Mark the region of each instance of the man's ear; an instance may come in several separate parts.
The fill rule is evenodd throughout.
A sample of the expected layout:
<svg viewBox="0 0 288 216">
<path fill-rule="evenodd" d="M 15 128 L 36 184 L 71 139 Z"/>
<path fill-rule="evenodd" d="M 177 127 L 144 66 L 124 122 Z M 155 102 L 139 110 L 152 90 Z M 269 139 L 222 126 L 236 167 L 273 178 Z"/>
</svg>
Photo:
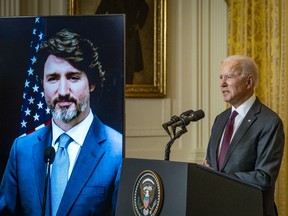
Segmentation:
<svg viewBox="0 0 288 216">
<path fill-rule="evenodd" d="M 95 84 L 90 84 L 89 88 L 90 92 L 93 92 L 96 86 Z"/>
<path fill-rule="evenodd" d="M 253 88 L 254 86 L 254 81 L 253 76 L 250 75 L 247 79 L 246 84 L 248 89 L 249 88 Z"/>
</svg>

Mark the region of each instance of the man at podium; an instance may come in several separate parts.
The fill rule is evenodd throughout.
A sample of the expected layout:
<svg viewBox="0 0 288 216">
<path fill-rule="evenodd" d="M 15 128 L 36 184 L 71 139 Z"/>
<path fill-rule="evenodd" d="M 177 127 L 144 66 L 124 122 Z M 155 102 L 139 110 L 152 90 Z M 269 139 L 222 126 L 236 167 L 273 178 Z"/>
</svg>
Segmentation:
<svg viewBox="0 0 288 216">
<path fill-rule="evenodd" d="M 282 121 L 276 113 L 263 104 L 255 94 L 254 90 L 257 85 L 259 74 L 256 63 L 249 57 L 245 56 L 231 56 L 223 60 L 220 70 L 220 88 L 225 102 L 229 103 L 232 106 L 218 115 L 212 127 L 210 140 L 208 145 L 206 159 L 203 165 L 230 175 L 248 183 L 260 186 L 263 191 L 263 212 L 265 216 L 274 216 L 278 215 L 276 206 L 274 202 L 275 183 L 278 176 L 283 154 L 284 144 L 284 134 Z"/>
</svg>

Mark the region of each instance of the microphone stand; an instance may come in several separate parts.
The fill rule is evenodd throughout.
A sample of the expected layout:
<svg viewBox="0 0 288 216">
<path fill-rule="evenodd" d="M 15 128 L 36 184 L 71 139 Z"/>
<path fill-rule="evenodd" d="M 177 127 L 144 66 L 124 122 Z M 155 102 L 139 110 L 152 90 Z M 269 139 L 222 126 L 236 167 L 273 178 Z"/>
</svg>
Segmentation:
<svg viewBox="0 0 288 216">
<path fill-rule="evenodd" d="M 49 180 L 50 174 L 50 165 L 52 164 L 50 160 L 48 160 L 46 166 L 46 170 L 45 183 L 43 201 L 42 216 L 45 216 L 46 207 L 46 203 L 47 193 Z"/>
<path fill-rule="evenodd" d="M 174 133 L 174 137 L 170 139 L 170 141 L 166 144 L 165 151 L 165 157 L 164 159 L 168 161 L 169 161 L 170 156 L 171 148 L 176 139 L 177 139 L 183 135 L 183 134 L 187 132 L 187 128 L 185 126 L 181 126 L 181 130 L 179 130 L 175 135 Z"/>
<path fill-rule="evenodd" d="M 172 140 L 172 137 L 167 125 L 166 124 L 162 124 L 162 126 L 165 130 L 166 132 L 170 137 Z"/>
<path fill-rule="evenodd" d="M 44 159 L 46 166 L 46 172 L 44 189 L 42 209 L 42 216 L 45 216 L 46 210 L 46 206 L 47 192 L 49 188 L 50 169 L 51 164 L 54 162 L 55 156 L 55 151 L 53 147 L 51 145 L 44 150 Z"/>
</svg>

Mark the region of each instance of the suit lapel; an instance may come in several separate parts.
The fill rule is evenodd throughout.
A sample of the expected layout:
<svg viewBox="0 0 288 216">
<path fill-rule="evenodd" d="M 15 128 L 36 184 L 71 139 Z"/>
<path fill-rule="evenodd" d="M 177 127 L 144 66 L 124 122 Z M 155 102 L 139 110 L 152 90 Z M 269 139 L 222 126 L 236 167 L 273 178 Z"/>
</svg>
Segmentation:
<svg viewBox="0 0 288 216">
<path fill-rule="evenodd" d="M 226 110 L 220 118 L 221 120 L 217 122 L 217 125 L 212 129 L 214 129 L 215 137 L 213 141 L 214 142 L 218 144 L 210 146 L 215 148 L 213 149 L 212 150 L 212 151 L 214 155 L 212 158 L 212 165 L 214 169 L 217 169 L 218 159 L 218 151 L 220 144 L 222 135 L 227 122 L 231 112 L 231 108 L 227 110 Z"/>
<path fill-rule="evenodd" d="M 99 120 L 94 118 L 94 120 L 87 134 L 79 155 L 76 162 L 64 193 L 62 201 L 61 201 L 57 215 L 67 215 L 70 209 L 82 190 L 85 185 L 90 178 L 96 168 L 98 164 L 105 152 L 105 149 L 99 144 L 106 140 L 106 136 L 103 128 L 104 126 Z"/>
<path fill-rule="evenodd" d="M 256 120 L 257 119 L 256 114 L 260 112 L 261 104 L 257 97 L 257 99 L 256 100 L 246 115 L 241 124 L 236 132 L 236 133 L 232 140 L 228 150 L 226 154 L 225 160 L 224 160 L 222 168 L 223 169 L 228 162 L 231 155 L 235 149 L 240 143 L 242 138 L 244 137 L 246 133 L 252 125 Z"/>
<path fill-rule="evenodd" d="M 37 185 L 39 199 L 41 202 L 41 207 L 43 203 L 44 190 L 45 186 L 46 166 L 44 160 L 44 149 L 50 145 L 52 141 L 51 140 L 52 135 L 51 134 L 51 126 L 47 126 L 44 130 L 43 128 L 43 133 L 41 133 L 36 137 L 36 141 L 33 145 L 33 162 L 35 170 L 35 174 Z"/>
</svg>

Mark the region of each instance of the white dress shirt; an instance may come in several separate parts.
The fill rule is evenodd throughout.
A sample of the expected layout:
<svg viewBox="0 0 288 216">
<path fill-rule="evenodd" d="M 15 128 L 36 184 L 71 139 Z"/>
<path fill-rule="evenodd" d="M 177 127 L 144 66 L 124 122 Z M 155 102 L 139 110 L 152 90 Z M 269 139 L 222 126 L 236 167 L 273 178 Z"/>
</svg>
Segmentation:
<svg viewBox="0 0 288 216">
<path fill-rule="evenodd" d="M 76 161 L 89 129 L 92 123 L 93 119 L 93 114 L 91 109 L 88 115 L 85 119 L 75 126 L 68 131 L 66 132 L 73 140 L 68 146 L 67 150 L 69 155 L 69 162 L 70 162 L 68 175 L 68 179 L 69 179 Z M 55 151 L 56 152 L 58 148 L 58 137 L 63 133 L 65 133 L 60 127 L 56 125 L 54 121 L 52 121 L 52 146 L 54 147 Z M 52 170 L 53 168 L 53 163 L 52 165 Z"/>
<path fill-rule="evenodd" d="M 236 109 L 232 105 L 231 115 L 235 109 L 238 113 L 238 114 L 235 118 L 234 122 L 233 133 L 231 138 L 231 142 L 233 138 L 235 133 L 241 124 L 243 120 L 253 104 L 255 102 L 256 98 L 255 94 L 254 93 L 248 100 L 243 103 Z M 218 154 L 219 156 L 222 143 L 223 138 L 225 131 L 225 129 L 224 129 L 220 143 Z"/>
</svg>

